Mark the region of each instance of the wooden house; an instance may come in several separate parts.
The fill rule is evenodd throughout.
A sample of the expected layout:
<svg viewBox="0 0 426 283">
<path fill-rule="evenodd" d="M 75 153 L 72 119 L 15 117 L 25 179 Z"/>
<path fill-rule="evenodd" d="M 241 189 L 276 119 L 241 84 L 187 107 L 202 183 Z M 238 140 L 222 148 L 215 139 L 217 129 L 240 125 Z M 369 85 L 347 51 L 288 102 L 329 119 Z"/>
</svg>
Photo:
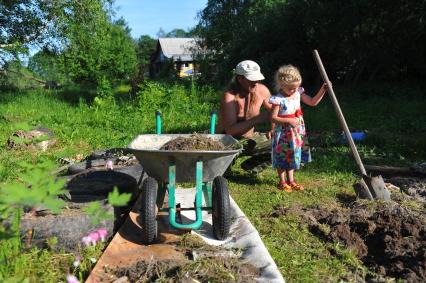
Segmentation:
<svg viewBox="0 0 426 283">
<path fill-rule="evenodd" d="M 156 52 L 153 55 L 151 59 L 150 70 L 150 77 L 156 77 L 162 69 L 167 63 L 172 66 L 178 76 L 181 77 L 193 76 L 195 73 L 194 56 L 200 49 L 198 46 L 195 38 L 159 38 L 157 44 Z"/>
</svg>

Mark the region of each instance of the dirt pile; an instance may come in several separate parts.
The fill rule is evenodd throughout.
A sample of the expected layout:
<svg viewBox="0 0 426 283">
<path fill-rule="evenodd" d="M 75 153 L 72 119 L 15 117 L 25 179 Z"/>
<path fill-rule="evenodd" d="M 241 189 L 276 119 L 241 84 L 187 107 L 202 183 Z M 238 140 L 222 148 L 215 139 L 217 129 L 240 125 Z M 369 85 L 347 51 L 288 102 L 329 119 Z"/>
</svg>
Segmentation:
<svg viewBox="0 0 426 283">
<path fill-rule="evenodd" d="M 220 257 L 208 257 L 190 261 L 177 261 L 169 260 L 145 262 L 141 261 L 129 267 L 115 269 L 109 271 L 119 278 L 127 277 L 123 282 L 214 282 L 258 282 L 254 279 L 258 274 L 257 269 L 247 264 L 240 264 L 237 260 Z"/>
<path fill-rule="evenodd" d="M 140 261 L 130 266 L 122 267 L 104 267 L 104 271 L 109 274 L 116 280 L 120 282 L 225 282 L 257 282 L 255 279 L 260 273 L 258 269 L 242 260 L 237 252 L 206 244 L 199 237 L 188 234 L 183 236 L 181 240 L 177 242 L 175 248 L 185 254 L 186 258 L 182 260 Z"/>
<path fill-rule="evenodd" d="M 7 141 L 7 149 L 38 149 L 44 151 L 46 151 L 48 147 L 52 146 L 56 143 L 53 132 L 49 129 L 41 127 L 28 131 L 19 130 L 12 134 Z"/>
<path fill-rule="evenodd" d="M 197 134 L 193 134 L 189 137 L 179 137 L 175 139 L 171 140 L 163 145 L 159 150 L 181 150 L 185 151 L 196 150 L 210 150 L 214 151 L 219 150 L 224 150 L 225 146 L 221 142 L 208 137 Z"/>
<path fill-rule="evenodd" d="M 386 181 L 400 188 L 403 193 L 409 196 L 413 200 L 418 202 L 423 203 L 425 209 L 426 207 L 426 178 L 404 177 L 393 177 L 386 179 Z"/>
<path fill-rule="evenodd" d="M 330 210 L 319 207 L 314 207 L 306 209 L 295 206 L 290 208 L 278 207 L 271 215 L 277 217 L 289 213 L 300 215 L 304 223 L 308 225 L 311 232 L 326 241 L 340 243 L 355 251 L 357 255 L 369 269 L 382 276 L 403 279 L 409 282 L 426 282 L 426 213 L 412 211 L 395 202 L 386 203 L 356 203 L 349 207 Z"/>
</svg>

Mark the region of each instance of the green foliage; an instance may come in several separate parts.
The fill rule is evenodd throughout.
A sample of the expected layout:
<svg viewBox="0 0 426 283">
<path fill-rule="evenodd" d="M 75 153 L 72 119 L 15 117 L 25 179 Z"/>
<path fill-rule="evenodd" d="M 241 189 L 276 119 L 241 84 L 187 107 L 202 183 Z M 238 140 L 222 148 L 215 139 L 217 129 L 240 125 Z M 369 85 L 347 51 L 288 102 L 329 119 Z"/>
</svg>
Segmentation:
<svg viewBox="0 0 426 283">
<path fill-rule="evenodd" d="M 22 212 L 24 208 L 29 209 L 41 208 L 48 209 L 54 213 L 58 213 L 65 202 L 57 197 L 64 193 L 64 181 L 57 180 L 49 173 L 51 169 L 55 167 L 52 162 L 45 160 L 34 165 L 23 162 L 19 163 L 23 171 L 19 176 L 19 181 L 3 184 L 0 185 L 0 261 L 0 280 L 7 278 L 10 282 L 27 282 L 25 277 L 6 275 L 10 272 L 14 273 L 25 264 L 25 260 L 20 256 L 22 247 L 20 241 L 20 220 Z M 49 244 L 54 245 L 54 240 L 51 240 Z M 9 226 L 5 224 L 9 222 Z"/>
<path fill-rule="evenodd" d="M 74 82 L 100 84 L 105 79 L 111 82 L 116 82 L 127 79 L 134 73 L 136 64 L 136 52 L 129 31 L 123 22 L 112 23 L 110 17 L 111 10 L 108 5 L 108 1 L 98 1 L 84 0 L 86 1 L 71 2 L 69 7 L 70 11 L 64 11 L 64 15 L 65 23 L 63 29 L 67 39 L 64 50 L 64 63 L 65 71 L 71 78 Z"/>
<path fill-rule="evenodd" d="M 90 216 L 91 218 L 92 223 L 96 225 L 106 220 L 110 220 L 113 218 L 111 214 L 104 210 L 99 202 L 91 202 L 89 206 L 85 207 L 83 210 L 86 214 Z"/>
<path fill-rule="evenodd" d="M 90 84 L 99 88 L 98 93 L 111 92 L 105 85 L 105 80 L 112 84 L 131 79 L 136 71 L 136 53 L 134 43 L 130 35 L 130 30 L 122 19 L 112 22 L 112 1 L 106 0 L 85 0 L 81 1 L 12 1 L 0 5 L 0 78 L 0 87 L 4 89 L 18 89 L 41 86 L 32 76 L 24 73 L 20 70 L 13 70 L 4 63 L 14 58 L 19 58 L 19 54 L 27 53 L 25 47 L 38 42 L 43 44 L 42 50 L 35 54 L 29 61 L 29 69 L 33 71 L 45 81 L 63 84 L 72 81 L 81 84 Z"/>
<path fill-rule="evenodd" d="M 57 197 L 64 193 L 64 180 L 58 180 L 50 173 L 56 166 L 51 162 L 47 160 L 42 160 L 38 163 L 32 165 L 25 162 L 18 163 L 22 170 L 19 176 L 19 181 L 12 182 L 0 185 L 0 281 L 5 282 L 40 282 L 48 279 L 49 281 L 63 277 L 67 272 L 69 264 L 64 262 L 70 255 L 55 255 L 52 259 L 53 249 L 57 242 L 57 238 L 52 238 L 47 240 L 47 244 L 50 250 L 39 251 L 36 247 L 29 252 L 22 254 L 22 248 L 20 236 L 20 219 L 23 209 L 41 208 L 48 209 L 54 213 L 59 213 L 65 202 Z M 93 223 L 99 223 L 103 220 L 112 218 L 112 216 L 102 208 L 98 202 L 93 202 L 85 211 L 92 216 Z M 109 194 L 108 199 L 110 204 L 114 206 L 124 206 L 130 200 L 131 194 L 119 194 L 118 189 L 114 187 L 114 191 Z M 82 277 L 93 264 L 87 265 L 88 258 L 83 260 L 83 264 L 76 271 Z M 60 265 L 44 274 L 44 268 L 41 268 L 42 264 L 57 265 L 59 259 Z M 96 253 L 98 258 L 100 252 L 99 248 Z M 36 274 L 28 273 L 36 271 Z"/>
<path fill-rule="evenodd" d="M 160 38 L 180 38 L 191 37 L 193 36 L 193 32 L 191 30 L 187 31 L 186 31 L 182 29 L 174 29 L 169 32 L 165 32 L 161 27 L 157 33 L 157 37 Z"/>
<path fill-rule="evenodd" d="M 108 211 L 104 210 L 99 202 L 91 202 L 89 206 L 88 206 L 83 209 L 87 215 L 91 216 L 91 220 L 94 225 L 96 225 L 106 220 L 110 220 L 114 217 Z M 108 194 L 108 203 L 113 206 L 125 206 L 129 201 L 131 197 L 131 193 L 124 193 L 120 194 L 116 186 L 114 190 Z"/>
<path fill-rule="evenodd" d="M 65 282 L 66 273 L 74 274 L 82 283 L 93 267 L 95 259 L 99 258 L 105 248 L 105 244 L 99 244 L 85 248 L 79 248 L 77 254 L 67 253 L 57 253 L 49 249 L 43 249 L 33 248 L 24 252 L 21 250 L 12 251 L 16 246 L 11 246 L 9 242 L 3 241 L 0 244 L 0 259 L 2 252 L 7 254 L 7 259 L 6 264 L 0 264 L 0 281 L 13 283 L 22 282 Z M 77 267 L 72 266 L 77 259 L 79 263 Z"/>
<path fill-rule="evenodd" d="M 41 207 L 50 210 L 55 213 L 58 213 L 64 204 L 63 200 L 56 197 L 64 193 L 63 187 L 65 182 L 62 180 L 56 180 L 48 173 L 55 167 L 53 163 L 48 161 L 44 161 L 34 165 L 23 162 L 19 163 L 20 167 L 24 169 L 24 172 L 20 174 L 20 181 L 7 184 L 2 184 L 0 187 L 0 221 L 2 222 L 8 219 L 14 210 L 26 207 L 32 208 Z"/>
<path fill-rule="evenodd" d="M 426 34 L 424 24 L 422 10 L 417 8 L 426 5 L 426 0 L 416 1 L 361 1 L 357 0 L 347 1 L 310 0 L 306 1 L 289 0 L 245 1 L 215 1 L 208 1 L 206 8 L 200 13 L 200 21 L 197 30 L 209 48 L 216 51 L 213 55 L 213 62 L 220 62 L 220 68 L 214 79 L 224 82 L 229 79 L 228 72 L 241 60 L 248 59 L 257 60 L 269 80 L 279 65 L 291 63 L 301 67 L 305 81 L 315 81 L 319 77 L 312 56 L 312 49 L 318 49 L 330 74 L 334 74 L 331 81 L 339 80 L 356 83 L 362 81 L 415 79 L 420 80 L 426 73 L 424 53 Z"/>
<path fill-rule="evenodd" d="M 140 86 L 140 90 L 137 94 L 138 104 L 140 112 L 153 114 L 153 110 L 161 110 L 166 129 L 172 124 L 176 128 L 195 128 L 199 125 L 199 121 L 203 121 L 208 126 L 209 113 L 215 107 L 208 98 L 215 100 L 216 96 L 214 92 L 206 87 L 197 87 L 193 85 L 187 87 L 177 84 L 167 84 L 150 81 L 144 81 Z M 201 120 L 191 119 L 185 119 L 187 117 L 197 115 Z"/>
<path fill-rule="evenodd" d="M 157 46 L 157 41 L 148 35 L 143 35 L 137 40 L 136 45 L 137 69 L 137 75 L 133 78 L 132 83 L 134 87 L 143 81 L 145 77 L 149 74 L 149 70 L 150 60 L 152 55 L 155 51 Z"/>
<path fill-rule="evenodd" d="M 98 83 L 97 90 L 97 95 L 94 99 L 94 105 L 98 107 L 105 107 L 106 104 L 113 103 L 113 92 L 110 81 L 109 81 L 104 77 L 102 77 Z"/>
<path fill-rule="evenodd" d="M 171 81 L 172 80 L 176 79 L 178 76 L 178 71 L 175 69 L 174 64 L 172 60 L 168 60 L 164 62 L 163 62 L 157 75 L 156 75 L 158 79 Z"/>
<path fill-rule="evenodd" d="M 108 197 L 108 201 L 110 205 L 115 206 L 125 206 L 129 202 L 131 198 L 131 194 L 129 193 L 124 193 L 120 194 L 117 187 L 116 188 L 115 186 L 113 191 L 109 193 Z"/>
<path fill-rule="evenodd" d="M 55 18 L 55 6 L 58 1 L 50 1 L 36 0 L 32 1 L 24 0 L 15 0 L 11 1 L 3 1 L 0 5 L 0 66 L 11 58 L 23 53 L 27 53 L 29 45 L 36 43 L 41 43 L 50 35 L 53 28 L 52 23 Z"/>
<path fill-rule="evenodd" d="M 12 60 L 8 62 L 2 67 L 0 67 L 0 89 L 7 90 L 25 90 L 40 87 L 40 83 L 36 81 L 35 75 L 27 68 L 22 65 L 20 61 L 16 60 Z"/>
<path fill-rule="evenodd" d="M 65 73 L 63 64 L 62 66 L 61 53 L 45 48 L 33 55 L 29 60 L 27 68 L 39 76 L 44 80 L 58 83 L 64 85 L 67 81 L 67 77 Z"/>
<path fill-rule="evenodd" d="M 26 122 L 16 122 L 18 123 L 13 123 L 11 126 L 12 131 L 19 131 L 17 130 L 27 131 L 31 130 L 31 125 L 30 125 Z"/>
<path fill-rule="evenodd" d="M 34 165 L 26 162 L 20 162 L 17 164 L 22 171 L 19 175 L 19 181 L 0 184 L 0 223 L 4 224 L 4 221 L 8 221 L 14 213 L 20 214 L 23 208 L 31 209 L 32 208 L 41 208 L 48 209 L 55 213 L 59 212 L 64 203 L 63 200 L 56 198 L 65 192 L 63 189 L 64 184 L 64 180 L 56 180 L 49 172 L 56 167 L 53 163 L 47 160 L 43 160 Z M 13 229 L 10 231 L 1 226 L 0 231 L 13 234 L 17 232 Z"/>
</svg>

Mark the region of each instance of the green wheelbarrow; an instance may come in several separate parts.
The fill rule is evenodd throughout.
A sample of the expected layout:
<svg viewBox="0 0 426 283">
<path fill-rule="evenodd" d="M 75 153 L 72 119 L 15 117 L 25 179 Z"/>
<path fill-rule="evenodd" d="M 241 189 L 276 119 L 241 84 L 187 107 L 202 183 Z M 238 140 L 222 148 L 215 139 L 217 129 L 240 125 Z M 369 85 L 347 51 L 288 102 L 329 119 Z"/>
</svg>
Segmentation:
<svg viewBox="0 0 426 283">
<path fill-rule="evenodd" d="M 142 185 L 141 199 L 140 224 L 142 228 L 142 242 L 148 244 L 155 241 L 158 233 L 157 212 L 168 212 L 171 226 L 180 229 L 199 229 L 202 223 L 202 210 L 212 212 L 213 232 L 216 239 L 223 240 L 228 236 L 230 225 L 230 206 L 229 193 L 226 179 L 222 176 L 238 153 L 242 150 L 242 146 L 231 135 L 214 134 L 214 129 L 216 114 L 212 113 L 210 134 L 200 134 L 222 142 L 227 150 L 213 151 L 199 151 L 159 150 L 165 143 L 178 137 L 189 137 L 191 134 L 161 134 L 161 114 L 157 111 L 156 118 L 157 134 L 143 134 L 138 136 L 129 144 L 128 148 L 136 157 L 149 177 L 145 179 Z M 176 183 L 195 183 L 196 189 L 194 207 L 190 208 L 183 208 L 177 207 L 175 197 Z M 176 221 L 176 213 L 182 210 L 195 210 L 196 219 L 193 223 L 184 224 Z M 168 195 L 168 207 L 163 207 L 166 191 Z M 203 208 L 203 196 L 206 204 Z"/>
</svg>

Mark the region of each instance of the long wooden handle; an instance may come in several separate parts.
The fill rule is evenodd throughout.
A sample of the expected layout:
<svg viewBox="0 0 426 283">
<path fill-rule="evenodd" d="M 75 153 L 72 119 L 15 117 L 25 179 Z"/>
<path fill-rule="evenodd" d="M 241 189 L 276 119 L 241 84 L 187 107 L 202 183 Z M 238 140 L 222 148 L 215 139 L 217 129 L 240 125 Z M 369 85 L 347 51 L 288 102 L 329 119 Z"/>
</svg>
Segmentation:
<svg viewBox="0 0 426 283">
<path fill-rule="evenodd" d="M 360 170 L 361 174 L 366 175 L 366 171 L 360 157 L 346 122 L 338 102 L 334 92 L 330 81 L 328 77 L 317 50 L 313 50 L 313 54 L 318 67 L 322 78 L 327 85 L 328 90 L 332 103 L 341 125 L 345 133 L 347 139 L 349 143 L 352 153 L 357 164 Z"/>
</svg>

